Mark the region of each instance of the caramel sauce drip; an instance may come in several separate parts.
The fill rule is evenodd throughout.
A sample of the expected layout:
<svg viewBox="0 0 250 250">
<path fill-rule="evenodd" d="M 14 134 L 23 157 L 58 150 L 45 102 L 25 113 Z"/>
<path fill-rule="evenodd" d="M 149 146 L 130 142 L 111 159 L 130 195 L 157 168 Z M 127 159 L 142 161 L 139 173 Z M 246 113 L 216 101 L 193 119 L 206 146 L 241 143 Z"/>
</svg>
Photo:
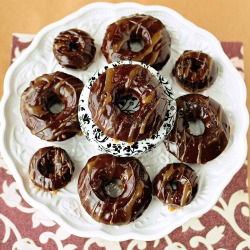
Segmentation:
<svg viewBox="0 0 250 250">
<path fill-rule="evenodd" d="M 129 78 L 128 76 L 127 80 L 125 84 L 125 88 L 127 89 L 130 88 L 131 84 L 132 84 L 135 77 L 137 76 L 138 72 L 141 68 L 141 66 L 137 65 L 134 67 L 135 68 L 131 70 L 129 74 Z"/>
<path fill-rule="evenodd" d="M 134 205 L 142 195 L 144 186 L 144 183 L 142 181 L 138 181 L 140 182 L 138 183 L 135 191 L 134 194 L 130 200 L 127 204 L 124 210 L 125 210 L 126 220 L 125 218 L 126 223 L 129 223 L 131 220 L 132 214 L 132 210 Z"/>
<path fill-rule="evenodd" d="M 145 118 L 142 122 L 141 127 L 139 133 L 142 134 L 145 132 L 145 128 L 147 124 L 148 119 L 149 119 L 153 112 L 155 112 L 156 109 L 159 104 L 160 100 L 159 98 L 157 101 L 150 111 L 150 113 L 149 111 Z M 156 119 L 158 117 L 155 117 L 155 121 Z"/>
<path fill-rule="evenodd" d="M 147 56 L 151 53 L 152 53 L 154 46 L 160 41 L 161 37 L 161 30 L 159 31 L 155 34 L 153 36 L 151 42 L 152 45 L 144 52 L 133 58 L 136 61 L 141 61 Z M 151 64 L 151 65 L 154 64 L 155 61 L 154 60 Z M 152 56 L 150 60 L 152 61 Z"/>
<path fill-rule="evenodd" d="M 106 109 L 105 110 L 105 106 L 111 102 L 112 102 L 112 98 L 111 91 L 112 91 L 114 87 L 113 82 L 114 69 L 112 68 L 110 68 L 106 70 L 106 75 L 105 82 L 103 90 L 101 94 L 100 103 L 102 103 L 102 107 L 100 107 L 100 108 L 96 114 L 95 120 L 99 120 L 100 118 L 103 114 Z"/>
</svg>

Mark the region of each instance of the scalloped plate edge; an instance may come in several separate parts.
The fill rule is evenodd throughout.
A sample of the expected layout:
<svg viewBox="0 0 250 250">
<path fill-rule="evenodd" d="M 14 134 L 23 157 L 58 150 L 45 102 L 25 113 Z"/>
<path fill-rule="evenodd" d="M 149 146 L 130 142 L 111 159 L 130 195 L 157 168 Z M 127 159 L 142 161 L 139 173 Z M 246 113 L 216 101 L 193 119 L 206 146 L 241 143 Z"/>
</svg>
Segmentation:
<svg viewBox="0 0 250 250">
<path fill-rule="evenodd" d="M 143 11 L 161 11 L 169 13 L 176 18 L 183 24 L 196 31 L 198 31 L 214 43 L 218 53 L 223 57 L 227 67 L 236 72 L 235 76 L 239 85 L 239 91 L 241 91 L 242 97 L 245 100 L 241 104 L 240 108 L 242 112 L 244 120 L 242 121 L 239 142 L 241 142 L 245 150 L 241 152 L 241 154 L 238 158 L 239 163 L 237 171 L 240 169 L 246 158 L 247 152 L 247 139 L 246 135 L 249 124 L 249 116 L 247 108 L 245 104 L 246 102 L 246 87 L 243 80 L 235 68 L 232 69 L 230 61 L 223 51 L 219 42 L 212 34 L 205 30 L 200 28 L 180 15 L 175 11 L 166 7 L 157 5 L 151 5 L 147 6 L 135 3 L 129 2 L 113 4 L 111 3 L 97 2 L 85 6 L 73 13 L 56 22 L 53 23 L 43 28 L 36 36 L 31 44 L 10 67 L 6 74 L 4 82 L 4 94 L 1 101 L 0 106 L 1 131 L 0 134 L 0 149 L 3 157 L 10 169 L 17 183 L 23 198 L 32 206 L 41 211 L 41 207 L 45 213 L 53 213 L 53 219 L 60 225 L 71 233 L 81 237 L 99 237 L 108 240 L 112 240 L 121 241 L 130 239 L 147 240 L 155 240 L 162 237 L 176 228 L 182 225 L 192 218 L 200 216 L 210 210 L 214 204 L 215 204 L 224 188 L 230 181 L 236 172 L 234 171 L 228 171 L 228 175 L 224 177 L 222 182 L 217 188 L 217 195 L 213 196 L 209 202 L 208 206 L 200 209 L 198 214 L 195 210 L 177 223 L 174 227 L 170 225 L 168 228 L 167 232 L 160 231 L 152 236 L 150 235 L 142 235 L 138 233 L 129 233 L 121 235 L 112 235 L 106 232 L 87 231 L 81 232 L 68 224 L 46 206 L 42 205 L 34 199 L 29 196 L 19 174 L 14 166 L 14 162 L 9 156 L 5 148 L 5 137 L 4 132 L 6 128 L 6 123 L 4 118 L 5 110 L 5 104 L 10 96 L 10 90 L 8 84 L 15 69 L 36 47 L 41 38 L 47 32 L 57 26 L 74 19 L 90 10 L 94 8 L 100 8 L 110 6 L 116 10 L 126 7 L 132 7 L 140 9 Z"/>
</svg>

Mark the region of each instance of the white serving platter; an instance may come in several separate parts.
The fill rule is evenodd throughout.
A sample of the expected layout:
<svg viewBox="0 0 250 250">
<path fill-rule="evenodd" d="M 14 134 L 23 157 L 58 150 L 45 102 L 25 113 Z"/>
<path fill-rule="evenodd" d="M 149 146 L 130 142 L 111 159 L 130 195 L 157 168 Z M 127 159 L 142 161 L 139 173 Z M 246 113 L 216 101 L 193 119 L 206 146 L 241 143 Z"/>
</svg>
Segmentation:
<svg viewBox="0 0 250 250">
<path fill-rule="evenodd" d="M 39 32 L 30 46 L 13 64 L 7 72 L 4 84 L 4 95 L 2 99 L 0 116 L 1 124 L 1 133 L 0 146 L 1 152 L 17 183 L 20 191 L 25 200 L 32 206 L 44 212 L 72 234 L 84 237 L 98 237 L 109 240 L 125 240 L 129 239 L 154 240 L 164 236 L 191 219 L 202 215 L 212 208 L 226 186 L 242 165 L 246 157 L 247 148 L 246 133 L 249 122 L 249 117 L 246 106 L 246 88 L 244 82 L 223 51 L 220 44 L 214 36 L 193 24 L 174 11 L 162 6 L 146 6 L 134 3 L 122 3 L 118 4 L 102 3 L 95 3 L 86 6 L 61 20 L 46 27 Z M 174 63 L 182 52 L 187 49 L 201 50 L 213 57 L 219 68 L 219 74 L 214 84 L 201 94 L 210 96 L 222 105 L 228 116 L 231 127 L 231 134 L 228 146 L 224 152 L 214 160 L 202 166 L 190 165 L 199 176 L 199 189 L 194 201 L 182 209 L 172 212 L 154 197 L 148 208 L 140 218 L 130 224 L 122 226 L 110 226 L 95 222 L 84 210 L 81 206 L 77 192 L 77 179 L 82 168 L 90 157 L 101 152 L 83 136 L 76 136 L 66 141 L 52 143 L 41 140 L 31 134 L 22 121 L 19 108 L 20 96 L 30 82 L 41 74 L 54 72 L 58 70 L 74 75 L 87 82 L 88 78 L 105 65 L 106 61 L 100 51 L 102 40 L 107 26 L 121 17 L 136 13 L 146 13 L 160 19 L 166 26 L 172 39 L 170 60 L 160 72 L 172 85 L 174 96 L 176 98 L 187 93 L 177 85 L 171 73 Z M 60 146 L 67 151 L 76 165 L 76 170 L 70 184 L 56 194 L 36 189 L 28 177 L 28 165 L 31 157 L 39 148 L 50 145 Z M 97 52 L 94 62 L 87 71 L 76 71 L 63 68 L 57 63 L 52 52 L 53 39 L 61 32 L 70 28 L 77 28 L 87 31 L 95 40 Z M 166 151 L 164 144 L 160 143 L 154 150 L 139 157 L 152 179 L 163 166 L 170 162 L 178 161 Z"/>
</svg>

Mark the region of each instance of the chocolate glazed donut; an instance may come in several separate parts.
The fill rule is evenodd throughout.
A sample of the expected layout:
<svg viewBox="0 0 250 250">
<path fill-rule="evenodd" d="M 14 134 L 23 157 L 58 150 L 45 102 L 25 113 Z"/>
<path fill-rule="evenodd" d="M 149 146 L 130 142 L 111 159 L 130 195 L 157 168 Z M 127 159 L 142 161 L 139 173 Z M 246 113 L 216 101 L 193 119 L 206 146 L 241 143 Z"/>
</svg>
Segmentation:
<svg viewBox="0 0 250 250">
<path fill-rule="evenodd" d="M 175 124 L 167 140 L 165 141 L 167 149 L 182 162 L 203 164 L 214 159 L 221 154 L 228 144 L 230 128 L 227 117 L 220 104 L 211 98 L 198 94 L 187 94 L 176 99 L 177 109 L 177 114 Z M 190 130 L 190 124 L 195 122 L 200 121 L 204 127 L 204 132 L 196 135 Z"/>
<path fill-rule="evenodd" d="M 54 40 L 53 48 L 53 52 L 57 60 L 61 66 L 74 69 L 87 69 L 93 61 L 96 51 L 95 44 L 94 46 L 94 41 L 89 34 L 84 31 L 77 29 L 70 29 L 60 33 Z"/>
<path fill-rule="evenodd" d="M 25 125 L 30 129 L 31 133 L 44 140 L 49 141 L 62 141 L 72 137 L 81 131 L 78 119 L 78 101 L 84 85 L 80 79 L 62 72 L 56 72 L 52 74 L 45 74 L 36 78 L 35 80 L 31 82 L 29 87 L 24 91 L 21 97 L 20 111 Z M 51 111 L 51 107 L 56 104 L 60 104 L 63 110 Z"/>
<path fill-rule="evenodd" d="M 102 74 L 99 77 L 90 89 L 89 101 L 88 105 L 92 115 L 92 119 L 105 135 L 118 140 L 129 142 L 139 141 L 151 137 L 158 132 L 164 120 L 167 109 L 167 98 L 161 84 L 153 74 L 147 69 L 139 65 L 122 64 L 114 68 L 109 68 Z M 122 97 L 131 95 L 137 97 L 140 103 L 139 110 L 133 113 L 128 113 L 124 112 L 119 108 L 118 103 L 119 99 Z"/>
<path fill-rule="evenodd" d="M 89 159 L 86 165 L 81 172 L 78 181 L 78 191 L 82 205 L 88 214 L 97 221 L 107 224 L 126 224 L 140 217 L 151 201 L 152 197 L 152 190 L 150 178 L 144 167 L 138 159 L 131 157 L 123 157 L 119 158 L 108 154 L 100 154 Z M 105 191 L 105 187 L 116 180 L 119 180 L 121 184 L 119 185 L 122 190 L 121 194 L 116 197 L 110 195 Z"/>
<path fill-rule="evenodd" d="M 213 60 L 210 56 L 205 53 L 198 51 L 186 50 L 178 59 L 173 70 L 173 74 L 176 79 L 178 84 L 184 89 L 189 92 L 199 92 L 203 91 L 212 85 L 217 77 L 218 69 Z"/>
<path fill-rule="evenodd" d="M 73 174 L 74 170 L 74 165 L 66 151 L 61 148 L 50 146 L 52 147 L 47 147 L 39 149 L 32 157 L 30 162 L 29 169 L 29 176 L 32 182 L 38 187 L 46 191 L 54 191 L 64 187 L 69 183 Z"/>
<path fill-rule="evenodd" d="M 170 48 L 171 40 L 169 34 L 164 25 L 160 20 L 151 16 L 147 15 L 140 14 L 136 14 L 128 17 L 124 17 L 117 21 L 109 25 L 106 31 L 101 49 L 101 50 L 107 61 L 109 63 L 121 60 L 130 60 L 142 62 L 151 66 L 157 70 L 160 70 L 167 62 L 169 58 L 171 53 Z M 132 44 L 139 44 L 141 48 L 133 49 Z"/>
<path fill-rule="evenodd" d="M 197 177 L 193 169 L 191 169 L 188 165 L 181 163 L 172 163 L 167 165 L 162 169 L 160 171 L 155 177 L 153 181 L 153 187 L 154 193 L 164 204 L 174 208 L 183 207 L 191 202 L 197 192 L 198 186 L 197 181 Z"/>
</svg>

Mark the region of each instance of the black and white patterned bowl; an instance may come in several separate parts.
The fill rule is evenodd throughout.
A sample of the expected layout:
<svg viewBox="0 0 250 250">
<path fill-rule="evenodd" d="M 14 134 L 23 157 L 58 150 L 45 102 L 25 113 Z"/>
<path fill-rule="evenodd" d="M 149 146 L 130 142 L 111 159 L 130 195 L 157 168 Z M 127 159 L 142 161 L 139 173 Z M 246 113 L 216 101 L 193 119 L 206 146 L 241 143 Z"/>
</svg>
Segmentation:
<svg viewBox="0 0 250 250">
<path fill-rule="evenodd" d="M 88 140 L 92 142 L 97 144 L 99 150 L 103 152 L 117 156 L 131 156 L 140 155 L 144 153 L 148 152 L 155 148 L 157 144 L 163 141 L 168 135 L 173 127 L 175 121 L 176 113 L 176 104 L 173 93 L 172 88 L 169 82 L 161 76 L 159 72 L 147 65 L 139 62 L 125 61 L 120 61 L 109 64 L 96 72 L 88 81 L 85 85 L 80 97 L 79 104 L 79 110 L 78 115 L 81 128 L 84 134 Z M 168 100 L 168 108 L 166 114 L 165 119 L 158 133 L 149 138 L 136 142 L 132 143 L 128 143 L 123 141 L 116 141 L 111 138 L 106 136 L 97 126 L 94 122 L 91 117 L 91 113 L 88 107 L 88 101 L 90 89 L 95 82 L 101 74 L 105 72 L 109 68 L 113 68 L 122 64 L 138 64 L 147 69 L 160 81 L 164 88 L 164 90 Z M 138 101 L 135 97 L 135 99 L 130 99 L 119 104 L 121 110 L 128 112 L 132 112 L 138 110 Z"/>
</svg>

